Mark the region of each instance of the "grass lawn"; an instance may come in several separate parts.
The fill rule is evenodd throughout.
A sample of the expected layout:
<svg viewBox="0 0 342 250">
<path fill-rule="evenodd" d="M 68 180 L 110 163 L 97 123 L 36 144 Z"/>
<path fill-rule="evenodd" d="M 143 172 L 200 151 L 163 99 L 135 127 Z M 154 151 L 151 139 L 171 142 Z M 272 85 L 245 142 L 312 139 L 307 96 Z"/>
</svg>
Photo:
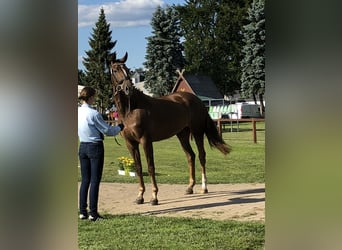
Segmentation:
<svg viewBox="0 0 342 250">
<path fill-rule="evenodd" d="M 78 233 L 79 249 L 228 249 L 264 249 L 265 227 L 264 223 L 258 222 L 217 221 L 206 219 L 173 218 L 163 217 L 132 215 L 105 215 L 107 220 L 91 223 L 87 221 L 78 221 Z M 238 132 L 230 132 L 230 125 L 226 125 L 226 129 L 223 133 L 224 140 L 232 146 L 233 150 L 228 156 L 224 156 L 217 149 L 210 149 L 209 144 L 205 142 L 207 154 L 207 170 L 208 184 L 223 183 L 265 183 L 265 124 L 257 122 L 257 144 L 253 143 L 251 123 L 240 123 Z M 154 152 L 156 169 L 157 183 L 188 184 L 188 171 L 185 156 L 176 137 L 154 143 Z M 118 156 L 130 156 L 122 137 L 118 136 L 118 140 L 122 146 L 118 146 L 112 137 L 105 138 L 105 161 L 102 182 L 137 183 L 137 179 L 133 177 L 119 176 L 117 172 Z M 147 172 L 145 157 L 142 152 L 143 169 L 146 183 L 151 182 Z M 196 159 L 196 178 L 197 184 L 201 183 L 200 167 L 198 159 Z M 193 142 L 192 142 L 194 151 L 198 152 Z"/>
<path fill-rule="evenodd" d="M 96 222 L 80 221 L 78 226 L 79 234 L 78 238 L 79 244 L 79 249 L 127 249 L 131 250 L 136 249 L 193 249 L 214 250 L 223 249 L 227 250 L 232 249 L 236 250 L 241 249 L 263 249 L 264 241 L 264 224 L 251 222 L 217 221 L 206 219 L 173 218 L 135 215 L 123 215 L 119 216 L 107 215 L 106 220 Z"/>
</svg>

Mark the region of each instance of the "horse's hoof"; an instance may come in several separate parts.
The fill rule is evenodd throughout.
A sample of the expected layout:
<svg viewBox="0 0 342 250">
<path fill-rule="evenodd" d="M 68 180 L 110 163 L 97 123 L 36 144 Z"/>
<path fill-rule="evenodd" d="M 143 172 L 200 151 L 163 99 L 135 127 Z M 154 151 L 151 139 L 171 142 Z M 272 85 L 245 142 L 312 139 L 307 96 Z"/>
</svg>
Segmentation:
<svg viewBox="0 0 342 250">
<path fill-rule="evenodd" d="M 151 199 L 150 202 L 151 205 L 158 205 L 158 200 L 156 199 Z"/>
<path fill-rule="evenodd" d="M 201 192 L 201 194 L 205 194 L 208 193 L 208 189 L 202 189 Z"/>
<path fill-rule="evenodd" d="M 185 194 L 193 194 L 193 189 L 191 188 L 187 188 Z"/>
<path fill-rule="evenodd" d="M 135 204 L 143 204 L 144 202 L 144 198 L 138 198 L 135 200 Z"/>
</svg>

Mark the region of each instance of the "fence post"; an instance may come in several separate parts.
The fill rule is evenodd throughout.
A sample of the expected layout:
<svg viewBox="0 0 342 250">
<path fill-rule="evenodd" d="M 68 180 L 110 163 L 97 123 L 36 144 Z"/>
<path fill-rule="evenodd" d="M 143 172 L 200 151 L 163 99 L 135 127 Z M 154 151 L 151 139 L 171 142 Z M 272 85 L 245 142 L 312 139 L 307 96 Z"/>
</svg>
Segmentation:
<svg viewBox="0 0 342 250">
<path fill-rule="evenodd" d="M 222 139 L 222 126 L 220 117 L 217 121 L 217 125 L 219 134 Z"/>
<path fill-rule="evenodd" d="M 254 143 L 257 143 L 256 126 L 256 120 L 254 119 L 252 119 L 252 125 L 253 135 L 253 139 Z"/>
</svg>

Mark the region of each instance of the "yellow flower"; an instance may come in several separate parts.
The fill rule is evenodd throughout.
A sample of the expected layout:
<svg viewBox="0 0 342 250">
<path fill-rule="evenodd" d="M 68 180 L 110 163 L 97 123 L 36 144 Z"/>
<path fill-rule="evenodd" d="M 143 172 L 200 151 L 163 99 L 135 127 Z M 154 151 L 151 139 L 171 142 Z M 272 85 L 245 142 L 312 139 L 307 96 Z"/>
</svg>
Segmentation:
<svg viewBox="0 0 342 250">
<path fill-rule="evenodd" d="M 132 158 L 121 156 L 122 157 L 118 157 L 119 163 L 118 161 L 118 165 L 119 169 L 123 170 L 123 169 L 129 172 L 131 171 L 135 171 L 135 167 L 134 160 Z"/>
</svg>

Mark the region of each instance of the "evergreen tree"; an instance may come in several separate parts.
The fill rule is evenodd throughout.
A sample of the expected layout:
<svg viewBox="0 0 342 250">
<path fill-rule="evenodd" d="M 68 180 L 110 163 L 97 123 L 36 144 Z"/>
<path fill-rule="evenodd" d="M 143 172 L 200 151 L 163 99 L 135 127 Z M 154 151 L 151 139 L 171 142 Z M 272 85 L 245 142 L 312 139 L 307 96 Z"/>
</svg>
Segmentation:
<svg viewBox="0 0 342 250">
<path fill-rule="evenodd" d="M 78 69 L 78 85 L 81 85 L 86 86 L 87 84 L 86 79 L 86 75 L 83 70 Z"/>
<path fill-rule="evenodd" d="M 162 96 L 170 93 L 177 79 L 176 70 L 183 68 L 185 63 L 182 53 L 183 48 L 180 42 L 180 37 L 181 37 L 178 17 L 175 8 L 168 6 L 165 9 L 158 7 L 153 15 L 151 23 L 153 31 L 152 30 L 153 35 L 147 38 L 146 62 L 144 64 L 146 68 L 145 81 L 145 87 L 155 96 Z"/>
<path fill-rule="evenodd" d="M 111 50 L 115 47 L 116 41 L 112 42 L 112 36 L 111 38 L 112 31 L 110 31 L 110 24 L 107 23 L 105 15 L 103 8 L 101 8 L 98 20 L 92 30 L 91 38 L 89 40 L 90 50 L 86 51 L 86 56 L 83 61 L 86 71 L 86 77 L 87 85 L 95 88 L 97 92 L 97 97 L 96 101 L 97 107 L 99 112 L 103 113 L 108 108 L 112 106 L 112 100 L 111 102 L 112 92 L 112 87 L 109 70 L 110 58 Z"/>
<path fill-rule="evenodd" d="M 256 102 L 256 96 L 258 96 L 263 110 L 264 110 L 263 103 L 263 96 L 265 92 L 265 27 L 264 0 L 253 0 L 252 4 L 248 11 L 248 17 L 247 19 L 249 23 L 243 27 L 243 31 L 244 39 L 245 44 L 242 51 L 244 56 L 243 60 L 241 62 L 242 69 L 241 82 L 241 90 L 243 94 L 247 97 L 253 96 Z"/>
</svg>

